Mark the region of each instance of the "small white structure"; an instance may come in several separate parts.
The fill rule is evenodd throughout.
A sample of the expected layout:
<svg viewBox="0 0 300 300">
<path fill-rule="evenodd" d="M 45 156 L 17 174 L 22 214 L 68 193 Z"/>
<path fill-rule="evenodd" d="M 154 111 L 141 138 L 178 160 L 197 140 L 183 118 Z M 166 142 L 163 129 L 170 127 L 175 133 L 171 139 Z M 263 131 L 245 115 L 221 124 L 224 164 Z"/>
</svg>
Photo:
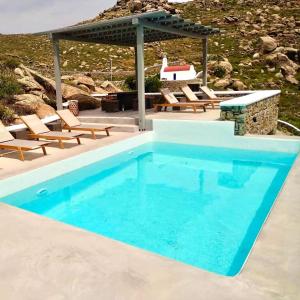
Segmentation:
<svg viewBox="0 0 300 300">
<path fill-rule="evenodd" d="M 160 80 L 172 81 L 181 80 L 192 80 L 196 78 L 197 74 L 193 65 L 172 66 L 168 66 L 168 60 L 166 56 L 164 56 L 162 66 L 160 73 Z"/>
</svg>

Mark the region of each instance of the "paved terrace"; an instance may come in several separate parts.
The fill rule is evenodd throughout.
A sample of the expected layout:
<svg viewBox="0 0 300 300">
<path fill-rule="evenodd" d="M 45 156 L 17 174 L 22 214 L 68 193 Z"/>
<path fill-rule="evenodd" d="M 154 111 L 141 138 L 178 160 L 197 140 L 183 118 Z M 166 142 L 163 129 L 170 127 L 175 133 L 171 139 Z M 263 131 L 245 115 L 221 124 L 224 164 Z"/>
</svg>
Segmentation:
<svg viewBox="0 0 300 300">
<path fill-rule="evenodd" d="M 110 239 L 0 203 L 0 299 L 10 300 L 55 299 L 100 299 L 104 300 L 121 299 L 139 300 L 156 299 L 184 300 L 188 299 L 223 300 L 242 299 L 257 300 L 293 300 L 300 299 L 300 288 L 299 284 L 300 272 L 299 260 L 300 250 L 300 200 L 299 196 L 300 174 L 300 159 L 298 159 L 271 213 L 241 274 L 232 278 L 220 276 Z M 12 158 L 0 158 L 0 173 L 3 178 L 22 172 L 99 147 L 106 145 L 133 135 L 128 133 L 113 133 L 111 137 L 100 139 L 96 141 L 84 138 L 81 147 L 67 141 L 67 149 L 61 150 L 55 144 L 50 148 L 48 157 L 43 157 L 36 153 L 26 155 L 29 160 L 22 162 Z"/>
</svg>

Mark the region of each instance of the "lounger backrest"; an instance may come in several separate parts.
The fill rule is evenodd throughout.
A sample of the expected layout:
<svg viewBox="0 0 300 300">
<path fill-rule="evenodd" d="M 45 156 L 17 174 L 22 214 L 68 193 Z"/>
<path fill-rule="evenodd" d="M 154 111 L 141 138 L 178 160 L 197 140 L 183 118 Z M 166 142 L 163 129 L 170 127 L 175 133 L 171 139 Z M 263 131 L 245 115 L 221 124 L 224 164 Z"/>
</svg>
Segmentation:
<svg viewBox="0 0 300 300">
<path fill-rule="evenodd" d="M 181 87 L 182 92 L 183 92 L 189 101 L 201 101 L 198 98 L 191 89 L 188 85 Z"/>
<path fill-rule="evenodd" d="M 22 116 L 21 119 L 30 130 L 32 133 L 36 134 L 40 134 L 45 133 L 50 131 L 48 127 L 39 119 L 37 115 L 33 114 L 35 115 Z"/>
<path fill-rule="evenodd" d="M 78 120 L 70 110 L 66 109 L 64 110 L 58 110 L 57 113 L 58 115 L 62 120 L 68 127 L 72 127 L 79 126 L 81 124 L 79 120 Z"/>
<path fill-rule="evenodd" d="M 163 88 L 165 89 L 161 89 L 161 93 L 167 102 L 171 104 L 174 104 L 179 102 L 176 97 L 175 97 L 173 93 L 172 94 L 168 88 Z"/>
<path fill-rule="evenodd" d="M 201 88 L 200 86 L 200 90 L 210 99 L 217 99 L 217 97 L 213 91 L 206 86 L 202 86 Z"/>
<path fill-rule="evenodd" d="M 6 128 L 0 120 L 0 144 L 1 142 L 5 142 L 9 141 L 14 140 L 14 138 L 11 134 Z"/>
</svg>

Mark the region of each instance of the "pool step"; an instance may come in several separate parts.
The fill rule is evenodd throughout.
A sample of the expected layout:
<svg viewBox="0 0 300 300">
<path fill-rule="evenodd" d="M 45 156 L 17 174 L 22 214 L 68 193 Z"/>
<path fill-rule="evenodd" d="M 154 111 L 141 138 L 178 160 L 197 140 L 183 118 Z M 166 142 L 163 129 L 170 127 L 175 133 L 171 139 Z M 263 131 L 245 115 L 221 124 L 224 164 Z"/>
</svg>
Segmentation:
<svg viewBox="0 0 300 300">
<path fill-rule="evenodd" d="M 90 123 L 105 124 L 109 124 L 128 125 L 138 125 L 138 122 L 136 118 L 132 117 L 103 117 L 85 116 L 79 116 L 79 120 L 83 123 Z"/>
<path fill-rule="evenodd" d="M 95 128 L 97 126 L 102 125 L 106 127 L 107 126 L 112 126 L 114 127 L 110 130 L 113 132 L 132 132 L 132 133 L 140 131 L 137 125 L 125 124 L 121 124 L 103 123 L 99 123 L 81 122 L 88 125 L 92 127 L 93 127 L 94 124 Z"/>
</svg>

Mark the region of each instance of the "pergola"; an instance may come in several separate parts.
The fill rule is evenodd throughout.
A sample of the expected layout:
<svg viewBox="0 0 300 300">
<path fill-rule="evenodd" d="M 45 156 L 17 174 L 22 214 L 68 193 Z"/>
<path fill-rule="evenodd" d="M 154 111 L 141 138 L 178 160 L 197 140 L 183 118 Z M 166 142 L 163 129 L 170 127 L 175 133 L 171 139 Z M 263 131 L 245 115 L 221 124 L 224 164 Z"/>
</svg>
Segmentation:
<svg viewBox="0 0 300 300">
<path fill-rule="evenodd" d="M 148 13 L 137 14 L 119 18 L 81 25 L 72 26 L 41 33 L 42 34 L 47 34 L 52 41 L 54 52 L 54 62 L 55 72 L 57 108 L 61 110 L 62 106 L 61 80 L 59 46 L 59 40 L 66 40 L 82 42 L 114 45 L 135 47 L 135 62 L 138 92 L 139 122 L 139 127 L 142 131 L 146 129 L 145 112 L 144 53 L 144 44 L 153 42 L 183 38 L 201 39 L 203 44 L 202 57 L 203 72 L 202 79 L 203 85 L 207 85 L 207 64 L 208 42 L 208 36 L 219 33 L 219 29 L 201 25 L 182 18 L 176 15 L 171 15 L 164 11 L 156 11 Z"/>
</svg>

